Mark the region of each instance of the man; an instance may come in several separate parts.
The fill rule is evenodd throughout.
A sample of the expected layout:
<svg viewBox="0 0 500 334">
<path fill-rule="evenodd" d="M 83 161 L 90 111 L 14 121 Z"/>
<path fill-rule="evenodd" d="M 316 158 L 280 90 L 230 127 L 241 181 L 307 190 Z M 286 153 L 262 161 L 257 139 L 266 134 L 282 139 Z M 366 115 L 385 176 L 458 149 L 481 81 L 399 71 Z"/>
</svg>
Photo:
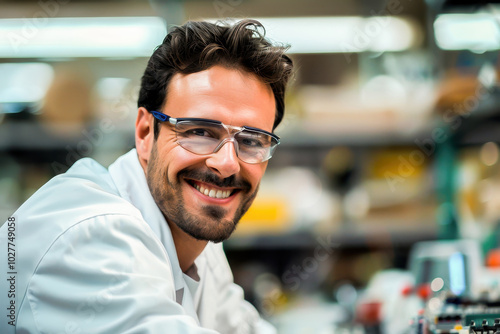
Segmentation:
<svg viewBox="0 0 500 334">
<path fill-rule="evenodd" d="M 283 117 L 285 87 L 292 70 L 292 63 L 282 48 L 271 45 L 259 33 L 260 23 L 245 19 L 231 27 L 201 22 L 191 22 L 172 30 L 151 57 L 142 79 L 135 135 L 136 148 L 118 159 L 107 170 L 92 159 L 81 159 L 66 173 L 53 178 L 20 207 L 0 229 L 1 256 L 0 263 L 6 277 L 0 281 L 3 309 L 7 316 L 0 324 L 0 333 L 81 333 L 265 333 L 274 331 L 243 298 L 242 289 L 235 285 L 220 242 L 229 237 L 255 197 L 268 161 L 280 140 L 272 133 Z"/>
</svg>

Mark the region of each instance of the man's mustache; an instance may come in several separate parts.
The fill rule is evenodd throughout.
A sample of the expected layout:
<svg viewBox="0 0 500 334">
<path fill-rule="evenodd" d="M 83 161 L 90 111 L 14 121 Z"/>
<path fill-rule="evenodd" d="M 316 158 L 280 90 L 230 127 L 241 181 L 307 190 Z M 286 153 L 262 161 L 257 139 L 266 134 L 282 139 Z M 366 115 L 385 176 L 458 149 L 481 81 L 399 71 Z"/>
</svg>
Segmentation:
<svg viewBox="0 0 500 334">
<path fill-rule="evenodd" d="M 234 175 L 223 179 L 218 177 L 215 173 L 209 171 L 205 171 L 186 169 L 182 169 L 177 175 L 178 181 L 182 178 L 193 179 L 202 182 L 214 185 L 221 188 L 228 188 L 226 187 L 234 188 L 238 188 L 244 191 L 250 191 L 251 185 L 248 181 L 238 178 Z"/>
</svg>

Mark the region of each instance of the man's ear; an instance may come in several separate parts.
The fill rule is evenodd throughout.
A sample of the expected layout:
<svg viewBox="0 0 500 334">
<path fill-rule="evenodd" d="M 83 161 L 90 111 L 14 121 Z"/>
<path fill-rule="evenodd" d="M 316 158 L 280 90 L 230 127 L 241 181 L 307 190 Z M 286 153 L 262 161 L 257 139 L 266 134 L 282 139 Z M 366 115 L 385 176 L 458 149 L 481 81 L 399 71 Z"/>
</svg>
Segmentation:
<svg viewBox="0 0 500 334">
<path fill-rule="evenodd" d="M 138 112 L 135 128 L 135 140 L 136 148 L 141 165 L 145 168 L 145 166 L 149 160 L 150 153 L 154 143 L 154 118 L 152 114 L 147 111 L 144 107 L 139 107 Z"/>
</svg>

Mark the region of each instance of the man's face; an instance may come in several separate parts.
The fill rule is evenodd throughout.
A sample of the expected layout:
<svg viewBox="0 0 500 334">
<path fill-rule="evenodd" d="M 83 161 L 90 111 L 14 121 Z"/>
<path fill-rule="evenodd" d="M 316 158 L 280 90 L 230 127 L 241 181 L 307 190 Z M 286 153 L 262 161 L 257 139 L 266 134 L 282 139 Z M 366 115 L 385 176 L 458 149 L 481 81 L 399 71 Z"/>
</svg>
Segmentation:
<svg viewBox="0 0 500 334">
<path fill-rule="evenodd" d="M 228 238 L 234 230 L 241 216 L 246 212 L 256 196 L 260 181 L 268 163 L 250 164 L 241 161 L 237 156 L 232 142 L 227 142 L 218 152 L 207 155 L 197 155 L 186 150 L 177 144 L 173 125 L 161 122 L 158 140 L 153 144 L 147 165 L 146 176 L 153 197 L 170 225 L 175 224 L 182 230 L 197 239 L 219 242 Z M 175 118 L 204 118 L 220 121 L 227 125 L 255 127 L 271 132 L 275 116 L 275 101 L 271 88 L 253 75 L 238 70 L 215 66 L 207 70 L 189 75 L 176 74 L 169 83 L 166 102 L 162 112 Z"/>
</svg>

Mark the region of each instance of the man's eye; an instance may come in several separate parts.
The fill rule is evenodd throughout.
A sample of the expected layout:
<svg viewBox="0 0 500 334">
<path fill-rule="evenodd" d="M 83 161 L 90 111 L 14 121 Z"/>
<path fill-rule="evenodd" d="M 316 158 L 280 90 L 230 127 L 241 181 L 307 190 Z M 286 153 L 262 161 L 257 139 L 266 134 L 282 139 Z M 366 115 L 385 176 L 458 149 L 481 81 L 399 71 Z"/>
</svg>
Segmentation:
<svg viewBox="0 0 500 334">
<path fill-rule="evenodd" d="M 187 135 L 192 136 L 193 136 L 212 137 L 211 133 L 205 129 L 200 128 L 196 129 L 192 129 L 188 131 L 187 130 Z"/>
<path fill-rule="evenodd" d="M 258 138 L 246 137 L 247 138 L 242 138 L 239 143 L 248 147 L 263 147 L 264 145 L 263 141 Z"/>
<path fill-rule="evenodd" d="M 271 141 L 269 136 L 260 133 L 254 132 L 243 131 L 237 135 L 237 140 L 240 145 L 251 148 L 266 148 L 270 146 L 271 145 Z"/>
</svg>

